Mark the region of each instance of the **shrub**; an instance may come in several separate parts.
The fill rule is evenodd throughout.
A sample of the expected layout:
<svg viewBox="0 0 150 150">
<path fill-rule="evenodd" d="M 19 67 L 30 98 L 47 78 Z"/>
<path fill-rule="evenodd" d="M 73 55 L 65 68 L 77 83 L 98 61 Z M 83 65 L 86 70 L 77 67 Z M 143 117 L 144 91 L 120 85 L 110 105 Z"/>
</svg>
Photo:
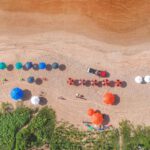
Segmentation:
<svg viewBox="0 0 150 150">
<path fill-rule="evenodd" d="M 51 150 L 90 150 L 115 150 L 113 149 L 119 150 L 119 134 L 118 130 L 114 129 L 110 130 L 112 131 L 102 132 L 93 132 L 81 131 L 73 126 L 74 125 L 70 125 L 67 123 L 62 123 L 56 128 L 51 141 L 50 144 L 50 146 Z"/>
<path fill-rule="evenodd" d="M 37 147 L 41 146 L 47 143 L 51 140 L 51 137 L 53 133 L 55 126 L 55 114 L 53 110 L 47 107 L 45 107 L 41 109 L 36 116 L 32 119 L 27 128 L 23 129 L 17 134 L 16 141 L 16 150 L 22 150 L 34 147 L 34 146 Z"/>
<path fill-rule="evenodd" d="M 76 128 L 74 126 L 67 123 L 62 123 L 60 124 L 56 127 L 56 128 L 50 143 L 50 149 L 53 150 L 82 150 L 82 143 L 81 141 L 84 136 L 83 132 L 81 132 Z"/>
<path fill-rule="evenodd" d="M 121 134 L 122 138 L 123 136 L 123 149 L 126 150 L 134 150 L 138 149 L 149 150 L 150 148 L 150 127 L 140 126 L 135 127 L 128 121 L 124 121 L 120 124 Z"/>
<path fill-rule="evenodd" d="M 24 107 L 25 108 L 19 108 L 14 111 L 15 112 L 9 113 L 5 113 L 0 115 L 0 149 L 3 150 L 9 150 L 13 149 L 15 142 L 15 136 L 16 134 L 19 130 L 21 128 L 30 120 L 30 111 L 29 109 Z"/>
</svg>

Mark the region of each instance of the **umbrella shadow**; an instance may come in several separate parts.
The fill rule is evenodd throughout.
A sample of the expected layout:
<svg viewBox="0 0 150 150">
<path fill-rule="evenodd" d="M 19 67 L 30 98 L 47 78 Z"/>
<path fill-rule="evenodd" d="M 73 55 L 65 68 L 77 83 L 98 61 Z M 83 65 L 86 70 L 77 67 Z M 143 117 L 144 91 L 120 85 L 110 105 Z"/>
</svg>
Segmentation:
<svg viewBox="0 0 150 150">
<path fill-rule="evenodd" d="M 101 115 L 101 111 L 100 110 L 96 110 L 95 113 L 100 113 Z"/>
<path fill-rule="evenodd" d="M 66 65 L 62 64 L 60 64 L 59 67 L 60 70 L 62 71 L 66 70 Z"/>
<path fill-rule="evenodd" d="M 41 85 L 43 82 L 41 78 L 37 78 L 35 81 L 35 82 L 37 85 Z"/>
<path fill-rule="evenodd" d="M 75 86 L 79 86 L 80 85 L 79 80 L 74 80 L 74 84 Z"/>
<path fill-rule="evenodd" d="M 110 87 L 115 87 L 115 82 L 114 81 L 110 81 L 109 84 Z"/>
<path fill-rule="evenodd" d="M 100 81 L 98 81 L 97 85 L 98 87 L 102 87 L 102 82 Z"/>
<path fill-rule="evenodd" d="M 126 81 L 122 81 L 121 87 L 123 88 L 127 87 L 127 82 Z"/>
<path fill-rule="evenodd" d="M 46 70 L 49 71 L 53 70 L 52 69 L 52 68 L 51 64 L 47 64 L 46 66 Z"/>
<path fill-rule="evenodd" d="M 108 72 L 106 72 L 106 76 L 107 78 L 110 77 L 110 73 Z"/>
<path fill-rule="evenodd" d="M 120 98 L 117 94 L 113 95 L 115 96 L 115 101 L 113 105 L 118 105 L 120 102 Z"/>
<path fill-rule="evenodd" d="M 40 96 L 40 105 L 46 105 L 48 101 L 47 100 L 46 98 L 42 96 L 41 98 Z"/>
<path fill-rule="evenodd" d="M 110 121 L 110 118 L 108 114 L 103 114 L 104 122 L 103 120 L 103 125 L 108 125 Z"/>
<path fill-rule="evenodd" d="M 39 69 L 39 68 L 38 64 L 33 64 L 33 70 L 38 71 Z"/>
<path fill-rule="evenodd" d="M 8 72 L 9 71 L 12 71 L 14 68 L 15 67 L 11 64 L 10 63 L 7 67 Z"/>
<path fill-rule="evenodd" d="M 24 71 L 28 71 L 30 69 L 27 69 L 25 65 L 23 65 L 23 69 Z"/>
<path fill-rule="evenodd" d="M 88 87 L 92 86 L 91 85 L 91 81 L 90 80 L 86 80 L 85 82 L 85 86 Z"/>
<path fill-rule="evenodd" d="M 24 91 L 23 89 L 24 95 L 22 99 L 22 100 L 26 101 L 24 100 L 28 100 L 31 99 L 32 95 L 31 91 L 27 89 L 25 89 Z"/>
</svg>

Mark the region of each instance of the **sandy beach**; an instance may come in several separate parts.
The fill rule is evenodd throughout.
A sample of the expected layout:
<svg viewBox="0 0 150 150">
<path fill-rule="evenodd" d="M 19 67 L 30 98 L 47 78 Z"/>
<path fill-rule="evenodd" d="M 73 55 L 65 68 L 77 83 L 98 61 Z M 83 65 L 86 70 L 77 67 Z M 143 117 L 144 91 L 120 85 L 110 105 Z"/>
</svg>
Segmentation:
<svg viewBox="0 0 150 150">
<path fill-rule="evenodd" d="M 66 66 L 64 70 L 53 70 L 36 71 L 32 69 L 28 71 L 21 70 L 19 71 L 15 69 L 11 70 L 0 71 L 0 77 L 8 79 L 4 84 L 0 83 L 1 88 L 0 93 L 0 102 L 7 102 L 15 104 L 11 99 L 9 95 L 12 88 L 17 86 L 27 91 L 29 96 L 22 102 L 28 106 L 33 107 L 29 99 L 30 95 L 39 95 L 43 91 L 44 106 L 47 105 L 52 107 L 56 112 L 58 120 L 64 120 L 83 128 L 82 120 L 88 121 L 87 110 L 90 108 L 98 109 L 103 113 L 109 116 L 108 123 L 116 127 L 122 119 L 127 119 L 136 124 L 141 124 L 150 125 L 150 113 L 149 96 L 150 84 L 136 84 L 134 81 L 135 76 L 139 75 L 143 76 L 150 75 L 150 70 L 149 66 L 150 58 L 150 53 L 149 49 L 150 45 L 150 17 L 149 13 L 150 3 L 146 0 L 141 3 L 134 0 L 129 3 L 122 3 L 117 0 L 112 6 L 112 10 L 121 13 L 117 15 L 112 13 L 108 4 L 110 0 L 103 0 L 106 1 L 97 5 L 96 0 L 90 3 L 86 0 L 72 1 L 70 0 L 62 1 L 58 4 L 57 0 L 50 2 L 47 0 L 37 2 L 37 7 L 35 7 L 35 1 L 33 0 L 27 2 L 21 1 L 19 5 L 17 0 L 12 1 L 8 0 L 7 1 L 1 0 L 0 5 L 0 61 L 4 61 L 8 64 L 14 64 L 18 61 L 24 62 L 31 61 L 37 63 L 44 61 L 49 64 L 57 62 Z M 101 80 L 103 79 L 87 73 L 87 67 L 92 67 L 101 70 L 107 70 L 110 74 L 109 80 L 114 80 L 119 79 L 126 82 L 126 86 L 122 88 L 120 87 L 97 87 L 75 86 L 69 86 L 66 82 L 69 76 L 76 79 L 86 79 L 90 80 L 94 79 Z M 109 106 L 103 103 L 102 99 L 105 92 L 110 91 L 118 96 L 119 101 L 117 105 Z M 30 84 L 25 81 L 19 81 L 19 77 L 27 78 L 32 75 L 37 79 L 45 77 L 49 79 L 39 84 Z M 84 95 L 87 100 L 80 100 L 75 97 L 76 92 Z M 61 100 L 57 98 L 62 96 L 67 100 Z"/>
</svg>

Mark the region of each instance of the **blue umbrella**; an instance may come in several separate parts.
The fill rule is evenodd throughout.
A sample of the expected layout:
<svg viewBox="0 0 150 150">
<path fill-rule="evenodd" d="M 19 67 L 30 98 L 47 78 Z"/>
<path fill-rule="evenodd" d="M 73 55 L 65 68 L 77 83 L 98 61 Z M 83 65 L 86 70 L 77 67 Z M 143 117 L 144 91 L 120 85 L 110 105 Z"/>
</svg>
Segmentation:
<svg viewBox="0 0 150 150">
<path fill-rule="evenodd" d="M 54 69 L 58 69 L 59 68 L 59 64 L 55 62 L 52 64 L 52 68 Z"/>
<path fill-rule="evenodd" d="M 33 65 L 32 62 L 27 62 L 25 65 L 26 69 L 31 69 Z"/>
<path fill-rule="evenodd" d="M 17 87 L 13 89 L 12 90 L 10 94 L 11 98 L 15 100 L 16 101 L 21 100 L 23 98 L 24 94 L 23 90 Z"/>
<path fill-rule="evenodd" d="M 46 69 L 46 63 L 44 62 L 40 62 L 39 65 L 39 69 L 44 70 L 42 69 Z"/>
<path fill-rule="evenodd" d="M 27 81 L 29 82 L 27 83 L 33 83 L 34 81 L 34 77 L 30 76 L 32 77 L 28 77 Z"/>
</svg>

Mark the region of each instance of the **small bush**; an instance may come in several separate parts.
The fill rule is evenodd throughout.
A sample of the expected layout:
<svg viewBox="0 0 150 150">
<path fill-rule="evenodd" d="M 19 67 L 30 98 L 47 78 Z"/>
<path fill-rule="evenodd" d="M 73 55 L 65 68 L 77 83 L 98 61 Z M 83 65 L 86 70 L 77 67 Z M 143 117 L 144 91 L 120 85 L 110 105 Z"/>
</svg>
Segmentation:
<svg viewBox="0 0 150 150">
<path fill-rule="evenodd" d="M 47 143 L 51 140 L 51 137 L 53 133 L 55 126 L 55 114 L 53 110 L 47 107 L 45 107 L 41 109 L 36 116 L 32 119 L 27 128 L 23 129 L 17 134 L 16 141 L 16 150 L 22 150 L 34 147 L 38 147 L 43 145 Z"/>
</svg>

